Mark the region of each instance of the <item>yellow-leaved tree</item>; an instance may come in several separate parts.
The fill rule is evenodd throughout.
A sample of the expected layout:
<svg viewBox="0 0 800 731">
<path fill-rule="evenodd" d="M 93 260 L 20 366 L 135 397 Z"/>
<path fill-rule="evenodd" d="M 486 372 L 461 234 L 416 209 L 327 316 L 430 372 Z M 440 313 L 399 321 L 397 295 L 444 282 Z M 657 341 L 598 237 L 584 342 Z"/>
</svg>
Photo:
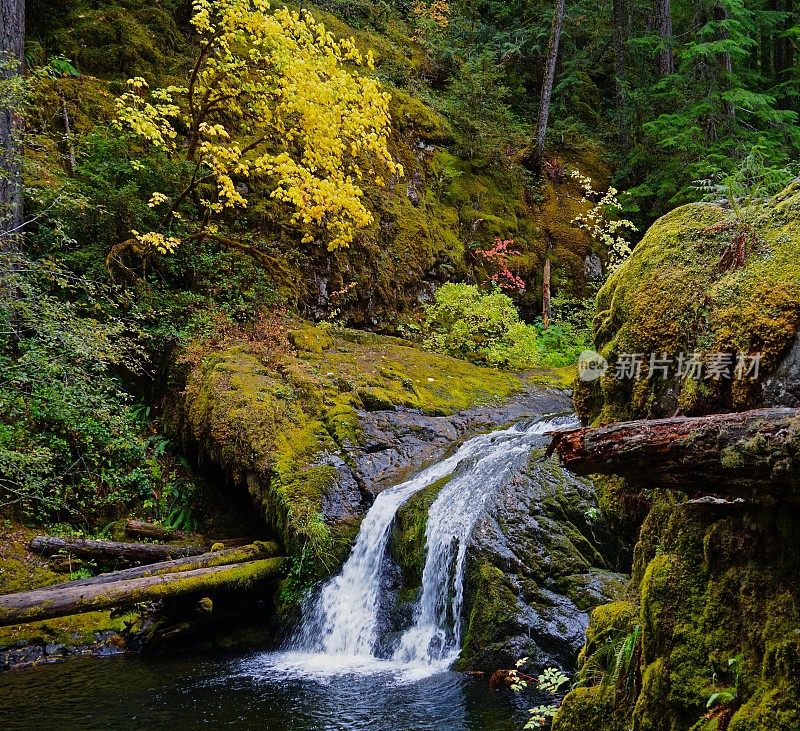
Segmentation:
<svg viewBox="0 0 800 731">
<path fill-rule="evenodd" d="M 376 80 L 361 72 L 373 68 L 372 53 L 362 54 L 351 39 L 336 39 L 309 13 L 280 8 L 272 13 L 268 0 L 194 0 L 192 23 L 198 37 L 198 52 L 185 86 L 170 86 L 151 91 L 143 78 L 128 80 L 129 91 L 117 99 L 117 125 L 177 161 L 185 172 L 173 191 L 154 191 L 148 205 L 163 214 L 157 230 L 137 232 L 110 252 L 109 263 L 128 249 L 144 256 L 157 252 L 169 253 L 186 240 L 212 239 L 245 251 L 269 264 L 272 260 L 257 248 L 221 234 L 220 223 L 227 210 L 246 207 L 252 186 L 291 207 L 291 223 L 302 231 L 304 242 L 323 241 L 331 250 L 350 245 L 357 230 L 373 222 L 361 186 L 366 180 L 382 187 L 386 176 L 403 174 L 388 151 L 390 97 Z M 196 209 L 190 217 L 181 213 L 191 205 Z"/>
</svg>

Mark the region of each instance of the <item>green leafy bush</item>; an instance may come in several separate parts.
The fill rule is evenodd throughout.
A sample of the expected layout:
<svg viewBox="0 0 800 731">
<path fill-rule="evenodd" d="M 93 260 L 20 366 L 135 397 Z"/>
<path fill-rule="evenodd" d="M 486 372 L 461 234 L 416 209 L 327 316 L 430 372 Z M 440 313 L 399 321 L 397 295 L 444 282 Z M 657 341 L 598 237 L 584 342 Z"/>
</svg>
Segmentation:
<svg viewBox="0 0 800 731">
<path fill-rule="evenodd" d="M 539 362 L 535 329 L 521 321 L 513 301 L 499 290 L 484 294 L 474 285 L 448 283 L 437 290 L 433 303 L 426 308 L 423 329 L 426 337 L 424 343 L 427 348 L 454 356 L 514 369 L 535 367 Z"/>
<path fill-rule="evenodd" d="M 41 519 L 71 519 L 89 521 L 113 505 L 137 500 L 151 491 L 150 475 L 146 467 L 147 443 L 127 404 L 128 396 L 119 383 L 118 374 L 141 371 L 142 353 L 131 335 L 131 324 L 108 313 L 108 291 L 48 261 L 39 262 L 6 253 L 0 264 L 0 442 L 0 508 L 14 506 L 21 514 Z"/>
</svg>

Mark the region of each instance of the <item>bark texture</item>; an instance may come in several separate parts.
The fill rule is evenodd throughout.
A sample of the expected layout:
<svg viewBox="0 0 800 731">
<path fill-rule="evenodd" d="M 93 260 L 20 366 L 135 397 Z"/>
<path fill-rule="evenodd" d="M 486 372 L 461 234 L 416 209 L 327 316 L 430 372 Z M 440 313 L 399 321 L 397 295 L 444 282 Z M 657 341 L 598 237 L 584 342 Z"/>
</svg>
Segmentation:
<svg viewBox="0 0 800 731">
<path fill-rule="evenodd" d="M 655 27 L 660 39 L 660 45 L 657 56 L 657 61 L 658 71 L 661 76 L 668 76 L 674 72 L 674 61 L 672 49 L 673 35 L 673 29 L 671 7 L 671 0 L 654 0 L 654 19 Z"/>
<path fill-rule="evenodd" d="M 166 560 L 204 554 L 206 549 L 196 546 L 174 546 L 138 543 L 124 543 L 108 541 L 37 536 L 31 540 L 29 547 L 31 551 L 47 556 L 65 554 L 80 558 L 94 559 L 106 563 L 150 564 Z"/>
<path fill-rule="evenodd" d="M 693 418 L 687 417 L 626 422 L 595 428 L 586 428 L 555 434 L 550 451 L 557 451 L 564 466 L 578 475 L 615 474 L 624 477 L 636 486 L 679 489 L 693 496 L 701 495 L 742 496 L 763 499 L 785 498 L 796 502 L 800 497 L 800 409 L 776 408 Z"/>
<path fill-rule="evenodd" d="M 553 20 L 545 65 L 540 97 L 539 112 L 536 131 L 535 148 L 535 157 L 534 161 L 537 168 L 541 167 L 544 153 L 545 141 L 549 120 L 551 102 L 557 64 L 565 7 L 565 0 L 556 0 Z"/>
<path fill-rule="evenodd" d="M 203 568 L 177 573 L 122 580 L 87 586 L 65 586 L 53 589 L 45 589 L 0 596 L 0 626 L 19 624 L 152 601 L 195 595 L 203 595 L 216 590 L 235 591 L 245 590 L 260 583 L 278 579 L 282 574 L 283 560 L 278 557 L 238 564 Z"/>
<path fill-rule="evenodd" d="M 21 167 L 21 152 L 19 120 L 9 94 L 4 91 L 0 93 L 0 251 L 14 248 L 14 234 L 20 233 L 23 222 L 23 213 Z M 24 57 L 25 5 L 24 0 L 0 0 L 0 83 L 21 73 Z"/>
</svg>

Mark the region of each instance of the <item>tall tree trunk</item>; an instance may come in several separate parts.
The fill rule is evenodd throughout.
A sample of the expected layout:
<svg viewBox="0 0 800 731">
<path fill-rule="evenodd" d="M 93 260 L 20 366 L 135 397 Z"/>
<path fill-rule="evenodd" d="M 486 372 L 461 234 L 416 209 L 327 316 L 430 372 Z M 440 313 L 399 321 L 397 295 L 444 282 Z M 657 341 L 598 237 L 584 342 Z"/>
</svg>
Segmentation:
<svg viewBox="0 0 800 731">
<path fill-rule="evenodd" d="M 615 75 L 619 121 L 618 128 L 620 143 L 623 147 L 627 146 L 629 141 L 628 134 L 626 77 L 626 43 L 628 35 L 628 28 L 627 5 L 625 0 L 613 0 L 613 37 L 615 68 Z"/>
<path fill-rule="evenodd" d="M 542 301 L 543 319 L 543 323 L 544 329 L 548 329 L 550 324 L 551 304 L 551 262 L 549 256 L 545 260 L 543 274 L 543 297 Z"/>
<path fill-rule="evenodd" d="M 723 51 L 718 54 L 718 62 L 721 80 L 721 87 L 726 91 L 731 89 L 733 70 L 731 55 L 729 51 Z M 718 36 L 720 40 L 728 40 L 729 34 L 723 24 L 728 18 L 728 14 L 726 6 L 718 0 L 717 1 L 714 7 L 714 18 L 718 24 Z M 732 102 L 724 100 L 724 112 L 726 117 L 731 118 L 735 117 L 735 108 Z"/>
<path fill-rule="evenodd" d="M 21 148 L 18 114 L 8 99 L 0 99 L 0 120 L 0 251 L 12 248 L 17 233 L 21 231 L 23 220 L 21 168 Z M 21 73 L 24 52 L 25 12 L 24 0 L 0 0 L 0 82 L 10 79 Z"/>
<path fill-rule="evenodd" d="M 539 111 L 536 133 L 534 154 L 530 161 L 534 169 L 540 169 L 544 152 L 545 140 L 549 119 L 551 101 L 559 50 L 565 7 L 565 0 L 556 0 L 553 20 L 541 89 Z"/>
<path fill-rule="evenodd" d="M 654 8 L 653 6 L 655 28 L 659 36 L 660 41 L 660 45 L 657 57 L 657 62 L 659 75 L 663 77 L 670 75 L 674 72 L 674 62 L 672 49 L 673 41 L 673 29 L 671 9 L 671 0 L 654 0 Z"/>
<path fill-rule="evenodd" d="M 796 21 L 793 13 L 794 7 L 794 0 L 783 0 L 776 3 L 777 8 L 786 13 L 785 17 L 781 22 L 779 32 L 774 35 L 775 77 L 778 83 L 784 83 L 791 78 L 794 61 L 794 47 L 789 32 Z M 779 100 L 779 108 L 790 109 L 794 100 L 790 94 L 784 93 Z"/>
<path fill-rule="evenodd" d="M 554 241 L 552 235 L 549 230 L 545 230 L 544 233 L 546 244 L 545 259 L 543 269 L 542 300 L 542 311 L 543 325 L 544 329 L 548 329 L 550 324 L 551 314 L 552 269 L 550 255 L 554 247 Z"/>
</svg>

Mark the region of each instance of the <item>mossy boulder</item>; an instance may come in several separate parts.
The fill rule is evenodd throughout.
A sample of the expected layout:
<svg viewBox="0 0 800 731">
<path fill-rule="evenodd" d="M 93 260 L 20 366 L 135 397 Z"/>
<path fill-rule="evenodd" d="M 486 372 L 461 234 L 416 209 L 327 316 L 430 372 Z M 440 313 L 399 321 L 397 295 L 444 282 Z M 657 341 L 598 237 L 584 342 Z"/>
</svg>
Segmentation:
<svg viewBox="0 0 800 731">
<path fill-rule="evenodd" d="M 618 716 L 615 706 L 614 695 L 606 689 L 599 687 L 579 687 L 566 696 L 552 725 L 552 731 L 622 731 L 625 727 L 622 719 Z"/>
<path fill-rule="evenodd" d="M 578 385 L 575 402 L 584 419 L 604 422 L 634 418 L 672 415 L 678 409 L 689 415 L 759 406 L 770 400 L 762 389 L 763 376 L 776 372 L 795 341 L 800 327 L 800 184 L 795 183 L 767 203 L 752 205 L 744 214 L 716 204 L 695 204 L 683 206 L 663 217 L 652 226 L 629 259 L 609 279 L 598 295 L 598 314 L 595 320 L 595 342 L 599 352 L 611 362 L 611 370 L 598 382 Z M 648 378 L 649 354 L 665 354 L 672 358 L 696 352 L 703 354 L 760 355 L 760 380 L 735 378 L 704 379 L 668 377 Z M 619 380 L 613 366 L 622 354 L 646 354 L 641 379 Z M 725 255 L 738 235 L 746 238 L 746 258 L 740 267 L 727 265 Z"/>
</svg>

